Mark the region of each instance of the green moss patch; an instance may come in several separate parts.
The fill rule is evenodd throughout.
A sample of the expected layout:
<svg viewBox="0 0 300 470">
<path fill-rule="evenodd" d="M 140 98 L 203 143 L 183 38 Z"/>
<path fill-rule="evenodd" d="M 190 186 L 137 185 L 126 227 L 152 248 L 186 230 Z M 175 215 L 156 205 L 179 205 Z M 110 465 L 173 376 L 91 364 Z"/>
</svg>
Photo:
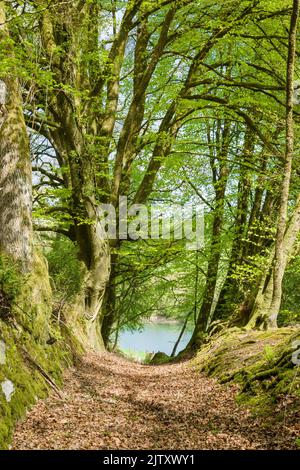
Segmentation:
<svg viewBox="0 0 300 470">
<path fill-rule="evenodd" d="M 27 332 L 21 332 L 17 329 L 0 321 L 1 340 L 5 345 L 5 363 L 0 365 L 0 385 L 5 381 L 9 381 L 15 386 L 9 402 L 0 387 L 0 449 L 8 449 L 15 423 L 25 415 L 27 409 L 35 403 L 37 399 L 46 397 L 50 389 L 57 387 L 57 390 L 62 384 L 62 375 L 65 368 L 71 365 L 79 351 L 74 348 L 75 340 L 72 347 L 63 337 L 53 344 L 39 343 Z"/>
<path fill-rule="evenodd" d="M 300 401 L 300 367 L 296 359 L 300 359 L 300 352 L 297 356 L 297 343 L 300 339 L 300 328 L 294 327 L 268 331 L 247 331 L 235 328 L 218 334 L 202 347 L 193 362 L 193 366 L 202 372 L 215 377 L 222 383 L 233 381 L 240 385 L 240 392 L 237 398 L 237 402 L 249 405 L 259 413 L 270 413 L 283 397 L 289 397 L 289 409 L 299 409 Z M 300 351 L 300 342 L 298 347 Z"/>
<path fill-rule="evenodd" d="M 33 272 L 20 287 L 10 298 L 10 313 L 0 319 L 0 344 L 1 348 L 0 361 L 0 450 L 8 449 L 15 423 L 25 415 L 27 409 L 35 403 L 38 399 L 46 397 L 50 389 L 55 389 L 59 394 L 59 388 L 62 384 L 62 378 L 64 369 L 72 364 L 82 351 L 80 344 L 67 325 L 59 325 L 52 315 L 52 294 L 49 282 L 47 265 L 41 256 L 35 255 Z M 6 287 L 4 282 L 3 291 Z"/>
</svg>

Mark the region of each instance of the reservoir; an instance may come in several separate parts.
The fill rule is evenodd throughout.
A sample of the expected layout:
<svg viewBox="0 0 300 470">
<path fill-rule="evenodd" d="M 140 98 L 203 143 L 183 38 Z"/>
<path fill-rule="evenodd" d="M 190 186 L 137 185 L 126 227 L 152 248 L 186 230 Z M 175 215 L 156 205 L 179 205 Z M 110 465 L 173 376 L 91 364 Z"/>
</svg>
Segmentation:
<svg viewBox="0 0 300 470">
<path fill-rule="evenodd" d="M 130 356 L 141 359 L 143 359 L 147 353 L 163 352 L 170 355 L 173 349 L 174 345 L 178 338 L 182 327 L 181 323 L 174 323 L 160 322 L 156 323 L 152 322 L 148 322 L 139 330 L 126 330 L 120 333 L 118 346 L 122 351 Z M 179 345 L 177 349 L 177 353 L 186 346 L 191 336 L 192 332 L 191 328 L 187 328 L 182 337 Z"/>
</svg>

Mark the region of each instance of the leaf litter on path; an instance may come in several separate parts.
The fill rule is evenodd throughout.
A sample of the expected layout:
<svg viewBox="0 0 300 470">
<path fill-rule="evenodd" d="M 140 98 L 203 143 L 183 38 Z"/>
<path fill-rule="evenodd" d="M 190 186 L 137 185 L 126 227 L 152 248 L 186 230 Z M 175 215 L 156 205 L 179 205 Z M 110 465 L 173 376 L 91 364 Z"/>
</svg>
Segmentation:
<svg viewBox="0 0 300 470">
<path fill-rule="evenodd" d="M 105 353 L 101 355 L 89 354 L 84 357 L 77 367 L 69 370 L 65 373 L 64 399 L 60 399 L 53 393 L 47 398 L 38 402 L 27 414 L 26 419 L 17 425 L 11 449 L 77 449 L 81 450 L 100 449 L 110 450 L 119 449 L 127 450 L 148 449 L 173 449 L 178 450 L 203 449 L 292 449 L 296 447 L 297 425 L 293 423 L 253 416 L 247 408 L 239 406 L 235 400 L 237 390 L 236 386 L 220 385 L 215 380 L 201 375 L 186 362 L 171 365 L 149 366 L 134 363 L 116 355 Z"/>
</svg>

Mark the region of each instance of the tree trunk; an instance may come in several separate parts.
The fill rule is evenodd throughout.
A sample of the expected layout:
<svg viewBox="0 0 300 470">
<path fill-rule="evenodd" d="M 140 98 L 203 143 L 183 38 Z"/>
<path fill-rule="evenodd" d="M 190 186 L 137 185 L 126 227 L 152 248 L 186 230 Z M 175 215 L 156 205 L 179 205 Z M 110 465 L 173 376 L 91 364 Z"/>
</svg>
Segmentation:
<svg viewBox="0 0 300 470">
<path fill-rule="evenodd" d="M 111 332 L 116 319 L 116 294 L 115 279 L 117 271 L 118 256 L 117 252 L 111 255 L 111 270 L 110 277 L 106 293 L 105 298 L 103 309 L 103 313 L 102 334 L 105 345 L 108 349 Z"/>
<path fill-rule="evenodd" d="M 247 323 L 247 328 L 261 328 L 265 329 L 270 327 L 270 311 L 275 288 L 274 281 L 274 265 L 275 249 L 273 249 L 270 255 L 264 275 L 259 285 L 258 292 L 253 299 L 248 301 L 248 305 L 247 309 L 250 313 L 250 317 Z M 289 259 L 293 253 L 295 244 L 300 231 L 300 196 L 299 194 L 294 212 L 285 233 L 282 245 L 282 258 L 281 269 L 285 272 Z"/>
<path fill-rule="evenodd" d="M 103 303 L 109 279 L 111 266 L 110 251 L 108 240 L 106 240 L 104 230 L 100 219 L 101 215 L 96 205 L 89 201 L 85 201 L 86 216 L 89 222 L 81 225 L 79 224 L 75 226 L 75 232 L 79 248 L 80 257 L 84 266 L 84 280 L 81 295 L 79 295 L 79 307 L 85 326 L 85 340 L 88 347 L 101 352 L 104 348 L 104 344 L 101 331 L 103 320 Z"/>
<path fill-rule="evenodd" d="M 213 212 L 212 239 L 205 286 L 203 296 L 203 300 L 192 337 L 186 349 L 191 349 L 196 348 L 202 341 L 203 333 L 205 333 L 211 316 L 214 304 L 221 256 L 221 239 L 223 223 L 225 195 L 229 173 L 227 163 L 227 159 L 229 147 L 230 127 L 226 121 L 221 135 L 217 135 L 219 150 L 218 161 L 219 159 L 219 175 L 217 174 L 215 157 L 211 154 L 211 167 L 213 175 L 215 194 L 215 205 Z M 210 130 L 208 133 L 208 141 L 210 144 Z M 219 127 L 221 128 L 220 122 Z"/>
<path fill-rule="evenodd" d="M 233 238 L 231 253 L 228 270 L 225 281 L 222 287 L 216 308 L 214 314 L 214 320 L 227 320 L 232 314 L 241 297 L 236 280 L 232 278 L 237 265 L 244 262 L 245 241 L 246 233 L 247 217 L 249 201 L 249 197 L 251 189 L 247 166 L 244 164 L 240 168 L 240 172 L 237 201 L 237 214 L 235 223 L 234 240 Z M 251 161 L 253 151 L 255 142 L 252 131 L 247 130 L 244 142 L 243 163 Z"/>
<path fill-rule="evenodd" d="M 284 239 L 287 224 L 289 195 L 292 167 L 294 147 L 294 131 L 293 110 L 294 88 L 294 75 L 296 55 L 297 31 L 297 27 L 299 12 L 299 0 L 294 0 L 289 35 L 289 45 L 287 67 L 287 103 L 286 126 L 286 145 L 284 173 L 281 190 L 281 197 L 279 209 L 279 216 L 275 246 L 275 257 L 273 273 L 273 290 L 267 323 L 269 327 L 277 327 L 277 319 L 281 304 L 282 294 L 282 283 L 287 262 Z"/>
<path fill-rule="evenodd" d="M 109 275 L 111 267 L 109 245 L 99 232 L 103 228 L 96 225 L 96 227 L 90 227 L 94 232 L 91 237 L 93 241 L 92 245 L 93 249 L 91 257 L 91 263 L 87 271 L 84 286 L 85 311 L 84 313 L 87 324 L 88 335 L 90 345 L 95 349 L 103 349 L 104 345 L 101 332 L 103 320 L 103 313 L 102 309 L 105 293 L 109 279 Z"/>
<path fill-rule="evenodd" d="M 20 87 L 16 74 L 13 70 L 12 73 L 3 77 L 0 82 L 2 91 L 0 105 L 0 228 L 0 252 L 7 254 L 18 261 L 23 272 L 29 272 L 32 260 L 32 225 L 31 216 L 32 202 L 31 179 L 31 166 L 28 136 L 23 115 Z M 13 53 L 9 37 L 5 16 L 4 3 L 0 1 L 0 39 L 8 56 L 13 57 Z"/>
</svg>

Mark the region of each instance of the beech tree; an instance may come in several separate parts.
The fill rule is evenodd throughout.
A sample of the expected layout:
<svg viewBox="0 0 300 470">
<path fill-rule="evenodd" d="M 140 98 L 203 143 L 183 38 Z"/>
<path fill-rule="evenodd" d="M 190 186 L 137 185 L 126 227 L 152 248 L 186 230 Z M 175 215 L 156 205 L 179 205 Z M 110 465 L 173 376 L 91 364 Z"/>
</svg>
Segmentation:
<svg viewBox="0 0 300 470">
<path fill-rule="evenodd" d="M 26 273 L 30 270 L 32 259 L 32 198 L 31 163 L 28 137 L 23 112 L 23 106 L 20 86 L 17 73 L 14 67 L 14 49 L 10 37 L 6 21 L 6 15 L 4 2 L 0 2 L 0 31 L 1 55 L 5 65 L 1 69 L 0 81 L 1 89 L 0 114 L 0 224 L 0 253 L 8 255 L 18 262 L 22 271 Z"/>
<path fill-rule="evenodd" d="M 8 8 L 8 20 L 2 30 L 14 45 L 14 65 L 19 75 L 24 104 L 21 128 L 27 140 L 25 121 L 30 135 L 32 167 L 34 172 L 33 202 L 35 231 L 42 237 L 52 232 L 68 238 L 78 249 L 84 283 L 71 310 L 86 323 L 90 344 L 97 350 L 109 345 L 111 333 L 146 311 L 151 312 L 159 302 L 154 293 L 155 285 L 170 302 L 170 288 L 175 298 L 172 275 L 165 272 L 172 266 L 178 274 L 181 302 L 173 302 L 182 318 L 193 321 L 195 328 L 189 347 L 198 347 L 205 335 L 219 324 L 258 327 L 274 327 L 280 306 L 282 277 L 298 235 L 297 183 L 293 168 L 293 96 L 294 90 L 297 6 L 291 11 L 290 1 L 247 0 L 230 2 L 168 0 L 119 2 L 79 1 L 50 3 L 40 0 L 29 3 L 11 2 Z M 112 204 L 118 213 L 120 195 L 128 197 L 128 205 L 164 202 L 200 201 L 206 205 L 206 246 L 195 254 L 186 252 L 183 243 L 112 240 L 106 240 L 102 222 L 102 204 Z M 22 196 L 28 210 L 28 229 L 21 232 L 31 246 L 30 183 Z M 21 113 L 20 88 L 14 80 L 6 86 L 19 92 L 11 102 Z M 139 299 L 143 286 L 152 291 L 157 303 L 150 299 L 146 306 Z M 7 119 L 2 131 L 1 145 L 13 138 Z M 13 236 L 8 226 L 1 236 Z M 22 177 L 30 179 L 29 165 Z M 29 148 L 17 141 L 21 152 Z M 289 206 L 295 210 L 289 221 Z M 286 32 L 292 17 L 289 38 Z M 287 81 L 285 71 L 288 62 Z"/>
<path fill-rule="evenodd" d="M 297 26 L 299 14 L 299 0 L 294 0 L 289 35 L 289 43 L 287 65 L 286 105 L 287 112 L 286 119 L 286 144 L 285 159 L 283 171 L 283 178 L 281 187 L 278 224 L 275 245 L 275 256 L 273 272 L 273 289 L 272 298 L 268 320 L 269 326 L 273 327 L 277 327 L 277 319 L 280 308 L 282 296 L 282 285 L 284 273 L 287 265 L 289 248 L 285 249 L 285 244 L 284 240 L 287 229 L 288 207 L 294 148 L 294 128 L 293 111 L 295 87 L 294 73 L 295 73 L 296 50 L 297 44 Z"/>
<path fill-rule="evenodd" d="M 31 80 L 31 105 L 27 123 L 37 132 L 45 136 L 55 153 L 54 159 L 61 169 L 59 177 L 63 185 L 69 192 L 62 205 L 45 208 L 45 212 L 58 213 L 61 219 L 72 220 L 65 231 L 79 246 L 81 259 L 85 265 L 86 273 L 84 292 L 84 315 L 100 328 L 104 320 L 103 334 L 108 338 L 113 316 L 113 287 L 114 269 L 111 275 L 110 247 L 101 234 L 101 225 L 97 220 L 99 203 L 111 201 L 118 208 L 119 195 L 130 195 L 132 203 L 144 203 L 152 192 L 156 177 L 186 117 L 193 113 L 193 107 L 182 107 L 181 103 L 197 85 L 203 62 L 215 45 L 233 29 L 243 22 L 256 6 L 256 2 L 242 4 L 235 11 L 224 6 L 217 7 L 221 16 L 228 16 L 225 25 L 213 20 L 216 8 L 205 3 L 198 12 L 198 6 L 189 1 L 167 2 L 131 2 L 116 16 L 116 6 L 104 10 L 97 1 L 88 4 L 57 2 L 54 9 L 41 2 L 33 2 L 38 19 L 39 34 L 32 42 L 41 40 L 41 53 L 37 58 L 40 68 L 46 68 L 50 74 L 45 87 L 37 81 L 33 89 Z M 159 72 L 172 63 L 174 56 L 173 76 L 162 83 L 161 89 L 165 96 L 161 104 L 161 93 L 154 89 Z M 132 182 L 132 173 L 139 158 L 144 159 L 144 171 L 138 184 Z M 188 57 L 176 49 L 184 37 L 191 41 L 192 56 Z M 99 33 L 107 18 L 110 24 L 108 45 L 99 42 Z M 201 34 L 202 16 L 211 19 L 211 25 Z M 118 106 L 125 97 L 124 118 Z M 115 252 L 121 244 L 117 240 L 111 244 Z M 26 43 L 23 53 L 32 54 L 32 50 Z M 192 29 L 200 36 L 191 40 Z M 183 73 L 175 72 L 180 63 Z M 113 267 L 117 265 L 117 254 L 115 254 Z M 190 19 L 189 24 L 184 23 L 187 14 Z M 57 178 L 57 169 L 55 175 L 50 175 L 50 180 Z M 122 72 L 129 78 L 121 80 Z M 62 232 L 62 227 L 51 227 Z M 50 227 L 40 226 L 39 231 Z M 124 91 L 129 86 L 129 93 Z"/>
</svg>

